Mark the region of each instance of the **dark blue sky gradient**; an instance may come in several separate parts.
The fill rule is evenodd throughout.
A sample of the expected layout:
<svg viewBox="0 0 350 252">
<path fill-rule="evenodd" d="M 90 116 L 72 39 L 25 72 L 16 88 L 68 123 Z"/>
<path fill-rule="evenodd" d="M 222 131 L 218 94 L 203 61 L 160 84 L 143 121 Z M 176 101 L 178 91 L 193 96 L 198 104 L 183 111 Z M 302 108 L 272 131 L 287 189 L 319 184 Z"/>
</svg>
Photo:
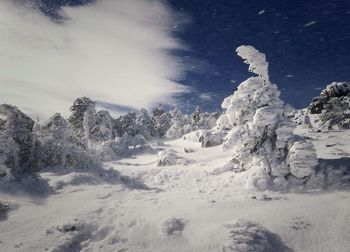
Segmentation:
<svg viewBox="0 0 350 252">
<path fill-rule="evenodd" d="M 212 69 L 208 69 L 204 75 L 190 74 L 184 82 L 201 90 L 218 93 L 219 95 L 214 102 L 218 103 L 233 90 L 232 85 L 236 86 L 247 77 L 247 67 L 234 53 L 235 48 L 243 44 L 250 44 L 266 54 L 270 65 L 270 76 L 273 82 L 279 85 L 283 98 L 297 108 L 304 107 L 309 104 L 313 96 L 318 95 L 321 88 L 333 81 L 350 81 L 350 0 L 306 0 L 270 0 L 217 0 L 213 1 L 191 0 L 171 0 L 170 2 L 175 9 L 183 11 L 192 18 L 192 23 L 183 31 L 179 33 L 180 38 L 191 47 L 192 51 L 186 55 L 208 61 L 212 65 Z"/>
<path fill-rule="evenodd" d="M 243 44 L 250 44 L 266 54 L 270 65 L 270 76 L 273 82 L 279 85 L 282 94 L 282 98 L 297 108 L 305 107 L 309 104 L 313 96 L 317 96 L 323 87 L 333 81 L 350 81 L 350 0 L 219 0 L 168 0 L 169 4 L 176 10 L 190 17 L 191 21 L 184 27 L 179 28 L 175 35 L 188 45 L 191 50 L 177 53 L 192 71 L 181 82 L 197 90 L 196 94 L 185 95 L 180 99 L 190 105 L 199 104 L 207 110 L 211 110 L 219 108 L 223 98 L 231 94 L 236 86 L 248 77 L 247 65 L 243 64 L 241 59 L 235 55 L 235 48 Z M 77 5 L 89 2 L 89 0 L 37 0 L 43 12 L 54 17 L 58 7 L 64 5 Z M 204 92 L 210 92 L 215 94 L 212 100 L 200 100 L 197 95 Z"/>
</svg>

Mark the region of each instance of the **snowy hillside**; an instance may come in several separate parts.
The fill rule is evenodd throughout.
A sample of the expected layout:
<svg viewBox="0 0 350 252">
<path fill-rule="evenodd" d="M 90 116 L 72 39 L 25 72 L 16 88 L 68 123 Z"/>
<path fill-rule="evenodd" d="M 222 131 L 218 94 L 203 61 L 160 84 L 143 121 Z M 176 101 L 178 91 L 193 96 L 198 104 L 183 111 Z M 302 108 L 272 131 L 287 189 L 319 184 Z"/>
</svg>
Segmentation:
<svg viewBox="0 0 350 252">
<path fill-rule="evenodd" d="M 225 162 L 230 153 L 223 153 L 220 147 L 200 148 L 200 143 L 193 143 L 184 140 L 166 141 L 161 149 L 174 150 L 176 154 L 194 162 L 186 165 L 180 165 L 156 167 L 157 156 L 153 154 L 142 155 L 107 163 L 106 166 L 110 166 L 131 178 L 120 184 L 106 183 L 85 173 L 72 173 L 68 175 L 59 175 L 52 173 L 42 173 L 41 176 L 49 180 L 50 184 L 57 188 L 56 193 L 47 197 L 35 198 L 14 196 L 1 194 L 2 201 L 11 205 L 9 212 L 2 210 L 0 244 L 2 251 L 169 251 L 332 251 L 348 251 L 350 228 L 350 191 L 318 191 L 301 194 L 283 194 L 268 192 L 248 192 L 240 187 L 233 174 L 226 172 L 215 176 L 215 169 Z M 314 140 L 318 156 L 330 165 L 345 166 L 349 169 L 350 140 L 350 131 L 306 134 Z M 184 148 L 194 150 L 190 153 L 185 153 Z M 142 182 L 145 186 L 140 189 L 137 185 Z"/>
<path fill-rule="evenodd" d="M 145 109 L 114 118 L 106 111 L 96 111 L 95 103 L 87 97 L 78 98 L 71 107 L 71 115 L 67 120 L 57 113 L 43 123 L 35 122 L 14 106 L 0 104 L 0 251 L 29 251 L 74 252 L 81 251 L 142 252 L 198 252 L 246 252 L 250 251 L 273 252 L 293 251 L 308 252 L 348 252 L 350 245 L 350 136 L 348 108 L 349 89 L 347 83 L 333 84 L 307 109 L 296 111 L 280 100 L 278 86 L 270 82 L 266 56 L 251 46 L 240 46 L 236 52 L 249 66 L 249 70 L 256 75 L 244 81 L 222 104 L 223 113 L 207 113 L 198 108 L 190 115 L 185 115 L 177 108 L 167 112 L 161 105 L 150 116 Z"/>
</svg>

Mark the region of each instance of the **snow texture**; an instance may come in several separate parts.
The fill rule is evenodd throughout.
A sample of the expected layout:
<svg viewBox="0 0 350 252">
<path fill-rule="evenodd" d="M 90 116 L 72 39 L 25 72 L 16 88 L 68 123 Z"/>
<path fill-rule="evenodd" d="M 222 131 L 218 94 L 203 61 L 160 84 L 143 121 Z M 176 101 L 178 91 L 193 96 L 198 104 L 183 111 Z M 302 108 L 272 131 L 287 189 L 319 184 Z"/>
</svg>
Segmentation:
<svg viewBox="0 0 350 252">
<path fill-rule="evenodd" d="M 182 165 L 186 165 L 190 163 L 190 160 L 187 160 L 187 159 L 177 155 L 175 151 L 170 149 L 171 150 L 167 150 L 158 152 L 156 161 L 156 165 L 159 166 L 165 166 Z"/>
</svg>

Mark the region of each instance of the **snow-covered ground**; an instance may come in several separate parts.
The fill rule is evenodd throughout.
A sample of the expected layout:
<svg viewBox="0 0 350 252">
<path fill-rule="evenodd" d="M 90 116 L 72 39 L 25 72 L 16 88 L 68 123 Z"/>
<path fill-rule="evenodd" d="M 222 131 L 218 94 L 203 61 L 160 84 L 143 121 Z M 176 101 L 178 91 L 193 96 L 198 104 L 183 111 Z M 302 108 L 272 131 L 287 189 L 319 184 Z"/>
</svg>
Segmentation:
<svg viewBox="0 0 350 252">
<path fill-rule="evenodd" d="M 3 203 L 11 205 L 0 212 L 0 251 L 110 251 L 117 252 L 174 251 L 178 252 L 189 251 L 269 251 L 345 252 L 350 251 L 350 191 L 318 191 L 303 193 L 250 192 L 244 189 L 240 183 L 239 175 L 231 172 L 221 172 L 220 168 L 230 159 L 231 152 L 222 152 L 222 146 L 207 148 L 201 148 L 199 143 L 181 140 L 165 141 L 164 145 L 153 144 L 153 148 L 166 151 L 173 150 L 176 156 L 181 157 L 179 164 L 171 166 L 156 166 L 157 154 L 148 154 L 106 163 L 106 167 L 111 167 L 126 176 L 114 183 L 110 180 L 106 182 L 95 175 L 74 173 L 63 175 L 48 173 L 41 174 L 57 191 L 45 197 L 15 196 L 1 193 L 0 197 Z M 334 165 L 350 166 L 350 131 L 307 133 L 298 129 L 297 133 L 306 135 L 315 145 L 319 159 Z"/>
</svg>

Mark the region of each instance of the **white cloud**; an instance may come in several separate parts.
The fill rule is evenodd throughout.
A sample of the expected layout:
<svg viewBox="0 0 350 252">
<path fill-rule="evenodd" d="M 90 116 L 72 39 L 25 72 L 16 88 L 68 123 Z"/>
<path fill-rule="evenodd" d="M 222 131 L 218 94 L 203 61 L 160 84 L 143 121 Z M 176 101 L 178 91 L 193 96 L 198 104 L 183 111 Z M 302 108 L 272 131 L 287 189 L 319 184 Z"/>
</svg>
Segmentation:
<svg viewBox="0 0 350 252">
<path fill-rule="evenodd" d="M 211 92 L 203 92 L 205 93 L 201 93 L 199 96 L 199 97 L 202 102 L 207 102 L 212 101 L 218 96 L 215 93 Z"/>
<path fill-rule="evenodd" d="M 99 0 L 95 3 L 79 7 L 69 7 L 62 9 L 62 14 L 65 18 L 62 23 L 53 22 L 47 17 L 34 10 L 2 0 L 0 6 L 0 103 L 9 103 L 17 106 L 27 113 L 45 118 L 58 111 L 68 114 L 68 109 L 74 99 L 80 96 L 88 96 L 95 100 L 119 106 L 139 108 L 144 107 L 150 107 L 155 104 L 169 102 L 174 95 L 188 91 L 185 87 L 171 80 L 181 79 L 184 69 L 177 59 L 170 55 L 170 50 L 183 49 L 182 45 L 171 35 L 171 28 L 179 24 L 172 12 L 162 1 L 152 0 Z"/>
</svg>

